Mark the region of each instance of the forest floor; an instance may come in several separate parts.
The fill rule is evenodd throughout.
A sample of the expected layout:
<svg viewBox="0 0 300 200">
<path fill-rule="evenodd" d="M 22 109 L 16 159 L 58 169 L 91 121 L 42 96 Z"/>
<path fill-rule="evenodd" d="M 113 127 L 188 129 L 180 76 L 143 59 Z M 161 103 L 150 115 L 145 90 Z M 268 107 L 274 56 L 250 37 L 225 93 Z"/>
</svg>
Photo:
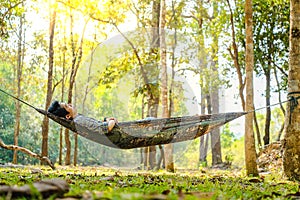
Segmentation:
<svg viewBox="0 0 300 200">
<path fill-rule="evenodd" d="M 230 169 L 224 170 L 208 168 L 203 168 L 196 170 L 179 169 L 174 173 L 168 173 L 164 171 L 149 171 L 129 169 L 122 169 L 103 167 L 72 167 L 56 166 L 55 170 L 45 166 L 0 166 L 0 199 L 66 199 L 70 200 L 75 199 L 118 199 L 122 200 L 131 199 L 155 199 L 159 200 L 168 199 L 186 199 L 190 200 L 195 199 L 300 199 L 299 182 L 287 181 L 280 171 L 274 171 L 260 174 L 259 178 L 245 176 L 245 171 L 241 169 Z"/>
</svg>

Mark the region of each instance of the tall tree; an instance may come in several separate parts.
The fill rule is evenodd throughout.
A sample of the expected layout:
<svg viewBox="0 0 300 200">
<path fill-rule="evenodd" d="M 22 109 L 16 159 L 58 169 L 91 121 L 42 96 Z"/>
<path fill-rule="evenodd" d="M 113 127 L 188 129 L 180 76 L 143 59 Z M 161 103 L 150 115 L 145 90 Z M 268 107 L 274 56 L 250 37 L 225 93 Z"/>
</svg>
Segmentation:
<svg viewBox="0 0 300 200">
<path fill-rule="evenodd" d="M 71 70 L 69 80 L 69 84 L 67 102 L 70 104 L 72 104 L 73 91 L 78 70 L 82 61 L 83 50 L 84 36 L 86 29 L 87 24 L 89 19 L 85 20 L 78 46 L 76 46 L 76 44 L 75 37 L 73 32 L 74 24 L 74 16 L 71 9 L 70 16 L 70 29 L 71 29 L 70 33 L 71 45 L 71 51 L 72 59 Z M 65 162 L 66 166 L 71 164 L 71 144 L 70 140 L 69 131 L 67 128 L 65 131 L 65 139 L 67 151 L 66 153 Z M 77 139 L 78 135 L 76 134 L 73 136 L 75 137 L 74 158 L 74 165 L 76 165 L 77 159 L 77 152 L 78 152 L 77 148 L 77 144 L 78 140 Z"/>
<path fill-rule="evenodd" d="M 24 18 L 22 15 L 19 19 L 19 23 L 20 22 L 19 26 L 18 41 L 17 61 L 17 86 L 17 98 L 20 98 L 21 94 L 21 89 L 22 71 L 23 66 L 24 52 L 23 43 L 25 43 L 25 41 L 23 39 L 23 24 Z M 14 136 L 14 145 L 18 146 L 18 140 L 20 129 L 20 121 L 21 109 L 21 105 L 19 101 L 16 101 L 16 112 L 15 117 Z M 13 163 L 16 164 L 17 162 L 17 150 L 14 150 L 13 159 Z"/>
<path fill-rule="evenodd" d="M 166 40 L 165 35 L 166 15 L 166 2 L 165 0 L 161 0 L 160 19 L 160 25 L 159 30 L 160 36 L 159 34 L 160 42 L 160 56 L 161 76 L 161 90 L 162 110 L 162 117 L 165 118 L 171 117 L 169 116 L 168 105 L 168 81 L 166 55 Z M 173 144 L 166 144 L 165 147 L 165 167 L 167 171 L 173 172 L 175 171 L 174 167 L 173 154 Z"/>
<path fill-rule="evenodd" d="M 159 37 L 160 7 L 160 0 L 154 0 L 152 4 L 152 16 L 151 21 L 152 33 L 151 31 L 152 36 L 151 47 L 151 51 L 154 55 L 158 55 L 157 49 L 159 46 Z M 147 90 L 147 115 L 151 117 L 157 117 L 158 108 L 159 100 L 159 93 L 154 90 Z M 157 166 L 160 166 L 159 161 L 157 164 L 156 159 L 156 146 L 151 146 L 149 147 L 145 147 L 145 158 L 149 157 L 149 165 L 150 169 L 152 169 Z M 155 59 L 152 67 L 154 72 L 156 70 L 155 67 L 156 60 Z M 146 73 L 144 76 L 150 76 L 152 75 Z M 161 154 L 161 156 L 163 152 L 161 147 L 160 146 Z M 154 77 L 150 77 L 148 78 L 152 78 Z M 148 84 L 150 83 L 146 83 L 144 84 Z M 147 153 L 149 154 L 147 157 Z M 144 71 L 146 70 L 141 70 Z"/>
<path fill-rule="evenodd" d="M 50 15 L 49 34 L 49 59 L 48 68 L 47 87 L 47 93 L 46 97 L 45 110 L 49 107 L 52 99 L 53 93 L 53 76 L 54 56 L 54 49 L 53 47 L 54 43 L 55 25 L 56 15 L 56 11 L 57 10 L 53 9 Z M 42 127 L 42 156 L 48 156 L 48 142 L 49 124 L 49 120 L 47 116 L 45 116 L 43 120 Z"/>
<path fill-rule="evenodd" d="M 60 62 L 62 66 L 62 76 L 61 93 L 61 102 L 64 102 L 65 98 L 64 99 L 65 91 L 65 87 L 66 73 L 67 75 L 66 68 L 66 59 L 67 45 L 66 32 L 66 28 L 64 25 L 63 36 L 63 44 L 60 48 L 60 53 L 61 51 L 60 58 Z M 64 127 L 62 126 L 60 127 L 59 140 L 59 164 L 62 165 L 62 160 L 63 160 L 62 156 L 63 152 L 63 143 Z"/>
<path fill-rule="evenodd" d="M 232 42 L 231 47 L 228 48 L 229 53 L 234 63 L 234 67 L 235 67 L 237 72 L 239 85 L 239 95 L 240 97 L 243 110 L 245 110 L 245 99 L 244 95 L 245 81 L 243 77 L 243 73 L 242 67 L 240 63 L 238 45 L 236 39 L 236 32 L 234 22 L 234 13 L 231 4 L 232 3 L 228 0 L 226 0 L 230 13 L 230 18 L 231 34 Z"/>
<path fill-rule="evenodd" d="M 285 118 L 285 133 L 284 142 L 283 163 L 284 171 L 288 178 L 300 181 L 300 142 L 300 131 L 299 127 L 300 119 L 300 109 L 296 106 L 298 102 L 297 102 L 300 96 L 300 82 L 299 84 L 300 76 L 300 56 L 299 58 L 300 50 L 300 6 L 299 1 L 295 0 L 290 0 L 290 29 L 289 40 L 290 50 L 289 63 L 288 86 L 288 93 L 289 99 L 294 100 L 287 103 L 287 106 Z"/>
<path fill-rule="evenodd" d="M 253 98 L 253 75 L 254 63 L 253 32 L 253 17 L 252 0 L 246 0 L 245 5 L 245 15 L 246 37 L 246 52 L 245 56 L 246 74 L 246 98 L 245 111 L 251 111 L 254 109 Z M 254 113 L 251 112 L 245 116 L 245 158 L 247 175 L 258 176 L 258 173 L 256 161 L 256 155 L 254 135 L 253 126 L 254 117 Z"/>
<path fill-rule="evenodd" d="M 218 65 L 219 37 L 219 31 L 216 31 L 212 36 L 212 42 L 211 61 L 212 59 L 211 66 L 212 70 L 211 75 L 211 81 L 210 96 L 211 94 L 212 107 L 213 113 L 219 113 L 219 84 L 220 86 L 219 79 Z M 216 165 L 222 163 L 221 142 L 220 133 L 220 129 L 218 128 L 211 131 L 211 137 L 212 159 L 212 165 Z M 218 2 L 213 2 L 213 12 L 212 17 L 214 20 L 212 24 L 216 24 L 218 13 L 219 7 Z M 215 29 L 218 30 L 217 25 L 214 25 Z"/>
</svg>

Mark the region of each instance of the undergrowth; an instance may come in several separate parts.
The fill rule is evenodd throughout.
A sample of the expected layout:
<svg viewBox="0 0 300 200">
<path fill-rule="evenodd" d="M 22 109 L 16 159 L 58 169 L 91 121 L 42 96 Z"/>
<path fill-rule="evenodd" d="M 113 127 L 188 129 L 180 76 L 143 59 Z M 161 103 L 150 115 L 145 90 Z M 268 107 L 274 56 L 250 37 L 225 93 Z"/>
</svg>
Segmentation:
<svg viewBox="0 0 300 200">
<path fill-rule="evenodd" d="M 204 169 L 197 171 L 178 170 L 176 173 L 168 173 L 164 171 L 139 171 L 124 169 L 113 169 L 101 167 L 58 167 L 55 171 L 46 167 L 34 166 L 21 168 L 0 168 L 0 190 L 5 185 L 11 186 L 16 185 L 20 186 L 27 185 L 31 185 L 36 182 L 46 179 L 53 179 L 57 178 L 66 180 L 70 187 L 69 191 L 63 195 L 60 199 L 66 198 L 81 199 L 164 199 L 186 199 L 190 200 L 197 199 L 299 199 L 299 183 L 285 180 L 278 172 L 276 172 L 258 177 L 246 177 L 242 171 Z M 36 195 L 33 197 L 41 200 L 43 197 Z M 2 195 L 1 199 L 7 199 L 7 195 Z M 24 196 L 19 199 L 26 199 Z"/>
</svg>

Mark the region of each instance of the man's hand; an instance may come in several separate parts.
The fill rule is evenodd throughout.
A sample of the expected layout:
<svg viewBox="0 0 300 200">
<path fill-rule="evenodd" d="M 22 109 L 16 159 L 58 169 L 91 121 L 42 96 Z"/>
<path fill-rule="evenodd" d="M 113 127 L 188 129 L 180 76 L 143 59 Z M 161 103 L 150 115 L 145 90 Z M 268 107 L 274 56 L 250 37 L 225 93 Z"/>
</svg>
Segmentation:
<svg viewBox="0 0 300 200">
<path fill-rule="evenodd" d="M 106 118 L 106 121 L 109 122 L 110 120 L 114 120 L 116 124 L 117 122 L 118 124 L 118 120 L 116 118 L 112 117 L 110 117 Z"/>
</svg>

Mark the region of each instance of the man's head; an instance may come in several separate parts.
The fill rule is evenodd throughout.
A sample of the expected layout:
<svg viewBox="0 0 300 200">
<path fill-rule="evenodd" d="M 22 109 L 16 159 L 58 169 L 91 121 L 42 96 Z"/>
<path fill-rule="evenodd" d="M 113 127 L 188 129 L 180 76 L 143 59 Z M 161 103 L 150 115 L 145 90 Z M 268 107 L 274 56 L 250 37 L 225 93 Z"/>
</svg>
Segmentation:
<svg viewBox="0 0 300 200">
<path fill-rule="evenodd" d="M 47 111 L 57 116 L 66 118 L 67 119 L 73 119 L 77 114 L 77 112 L 75 108 L 73 108 L 71 104 L 61 103 L 57 102 L 59 101 L 54 101 L 50 106 Z"/>
</svg>

